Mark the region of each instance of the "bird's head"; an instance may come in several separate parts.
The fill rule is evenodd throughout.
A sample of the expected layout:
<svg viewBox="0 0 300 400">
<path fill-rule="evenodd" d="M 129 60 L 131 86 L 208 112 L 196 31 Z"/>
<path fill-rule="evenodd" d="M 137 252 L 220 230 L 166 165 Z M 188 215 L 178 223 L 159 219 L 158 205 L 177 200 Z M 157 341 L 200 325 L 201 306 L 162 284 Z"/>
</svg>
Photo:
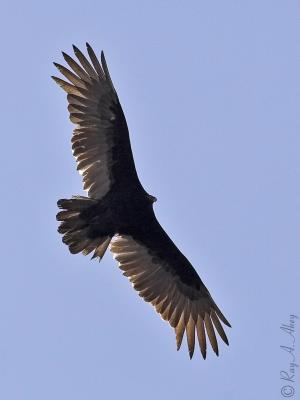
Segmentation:
<svg viewBox="0 0 300 400">
<path fill-rule="evenodd" d="M 149 199 L 151 203 L 153 203 L 157 201 L 157 198 L 156 197 L 149 194 L 147 194 L 148 198 Z"/>
</svg>

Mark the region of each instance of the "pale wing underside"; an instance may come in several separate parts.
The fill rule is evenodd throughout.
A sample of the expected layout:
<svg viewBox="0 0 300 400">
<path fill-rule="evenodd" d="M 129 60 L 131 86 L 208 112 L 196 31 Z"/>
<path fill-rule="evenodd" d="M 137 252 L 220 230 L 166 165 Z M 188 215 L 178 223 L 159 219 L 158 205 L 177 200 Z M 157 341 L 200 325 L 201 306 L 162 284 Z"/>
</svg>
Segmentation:
<svg viewBox="0 0 300 400">
<path fill-rule="evenodd" d="M 77 162 L 77 168 L 83 177 L 84 188 L 87 192 L 89 197 L 97 199 L 101 199 L 109 190 L 113 182 L 111 171 L 113 163 L 112 151 L 113 147 L 113 140 L 116 128 L 117 118 L 114 112 L 114 107 L 118 110 L 119 105 L 117 96 L 111 81 L 103 53 L 101 55 L 101 64 L 98 60 L 91 47 L 87 43 L 87 47 L 91 62 L 74 46 L 73 47 L 80 64 L 74 61 L 71 57 L 64 53 L 63 55 L 70 68 L 70 70 L 59 64 L 54 63 L 61 73 L 67 78 L 69 83 L 57 77 L 53 77 L 57 84 L 68 93 L 68 109 L 70 113 L 70 119 L 76 126 L 73 133 L 72 142 L 72 150 Z"/>
<path fill-rule="evenodd" d="M 119 266 L 125 276 L 129 278 L 133 286 L 144 300 L 151 303 L 164 320 L 168 321 L 175 330 L 178 350 L 181 346 L 183 335 L 186 333 L 190 358 L 192 358 L 194 351 L 196 334 L 198 339 L 199 345 L 203 358 L 206 358 L 206 336 L 208 337 L 214 351 L 218 356 L 218 345 L 215 331 L 217 331 L 225 343 L 228 344 L 228 340 L 221 324 L 220 320 L 230 327 L 230 325 L 216 305 L 210 295 L 208 296 L 200 296 L 198 292 L 194 289 L 181 282 L 179 277 L 167 262 L 151 254 L 143 244 L 138 242 L 128 235 L 115 235 L 110 244 L 110 249 L 113 254 L 115 259 L 119 262 Z"/>
</svg>

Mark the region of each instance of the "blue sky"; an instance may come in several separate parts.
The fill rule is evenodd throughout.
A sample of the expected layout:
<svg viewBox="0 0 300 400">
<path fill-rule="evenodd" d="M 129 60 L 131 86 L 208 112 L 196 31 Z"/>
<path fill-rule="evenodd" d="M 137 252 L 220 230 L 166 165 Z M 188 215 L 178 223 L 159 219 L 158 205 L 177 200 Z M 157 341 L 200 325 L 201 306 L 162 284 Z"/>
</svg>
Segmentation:
<svg viewBox="0 0 300 400">
<path fill-rule="evenodd" d="M 98 399 L 225 399 L 282 398 L 280 372 L 288 369 L 290 357 L 279 345 L 288 345 L 291 337 L 280 330 L 280 324 L 289 322 L 289 314 L 299 314 L 299 267 L 300 187 L 299 136 L 300 64 L 299 39 L 300 4 L 295 1 L 162 1 L 54 2 L 6 2 L 1 9 L 1 69 L 2 151 L 1 240 L 2 246 L 0 290 L 0 397 L 7 400 Z M 100 264 L 81 255 L 71 256 L 58 235 L 55 217 L 57 199 L 83 193 L 70 148 L 71 124 L 68 119 L 65 95 L 49 78 L 56 72 L 51 61 L 62 62 L 61 50 L 71 53 L 72 43 L 82 48 L 87 40 L 98 53 L 103 49 L 128 122 L 137 169 L 144 187 L 159 199 L 155 206 L 156 215 L 171 237 L 193 264 L 233 327 L 227 330 L 230 346 L 220 345 L 220 358 L 210 350 L 206 361 L 202 360 L 198 351 L 190 362 L 185 342 L 181 351 L 177 353 L 173 331 L 133 290 L 108 253 Z M 300 322 L 296 320 L 296 344 L 299 363 Z"/>
</svg>

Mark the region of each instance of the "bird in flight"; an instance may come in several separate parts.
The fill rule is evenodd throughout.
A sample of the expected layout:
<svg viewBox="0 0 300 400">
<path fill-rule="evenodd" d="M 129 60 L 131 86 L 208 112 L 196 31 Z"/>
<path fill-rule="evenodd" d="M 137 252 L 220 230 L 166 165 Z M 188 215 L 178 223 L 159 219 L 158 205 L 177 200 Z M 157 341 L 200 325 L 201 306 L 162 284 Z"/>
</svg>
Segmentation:
<svg viewBox="0 0 300 400">
<path fill-rule="evenodd" d="M 61 222 L 57 231 L 63 235 L 62 241 L 68 246 L 72 254 L 81 253 L 87 255 L 93 252 L 92 258 L 96 258 L 100 261 L 108 247 L 117 261 L 120 268 L 144 300 L 151 303 L 164 320 L 168 321 L 175 330 L 178 351 L 186 332 L 189 357 L 193 357 L 196 339 L 205 360 L 208 338 L 214 353 L 219 354 L 216 331 L 227 345 L 228 340 L 220 321 L 230 327 L 229 323 L 215 303 L 206 287 L 191 264 L 172 241 L 157 220 L 153 210 L 153 204 L 157 199 L 145 191 L 138 178 L 130 143 L 128 127 L 116 91 L 112 82 L 103 52 L 99 61 L 90 45 L 86 43 L 89 60 L 76 46 L 72 46 L 78 62 L 66 54 L 62 53 L 69 69 L 59 64 L 53 63 L 68 81 L 56 77 L 52 77 L 59 86 L 67 93 L 68 107 L 71 122 L 75 124 L 72 139 L 72 150 L 77 163 L 77 169 L 83 178 L 83 189 L 87 191 L 87 196 L 74 196 L 70 199 L 60 199 L 57 204 L 61 210 L 57 215 L 57 220 Z"/>
</svg>

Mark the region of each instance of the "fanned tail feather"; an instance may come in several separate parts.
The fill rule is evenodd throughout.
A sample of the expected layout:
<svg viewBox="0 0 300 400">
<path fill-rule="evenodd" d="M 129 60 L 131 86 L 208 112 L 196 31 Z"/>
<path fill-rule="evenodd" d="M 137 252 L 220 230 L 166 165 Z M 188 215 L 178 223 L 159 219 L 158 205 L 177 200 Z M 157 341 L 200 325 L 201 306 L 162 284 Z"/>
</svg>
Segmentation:
<svg viewBox="0 0 300 400">
<path fill-rule="evenodd" d="M 68 246 L 71 253 L 74 254 L 81 252 L 85 255 L 87 255 L 94 251 L 92 258 L 99 258 L 99 262 L 101 260 L 111 240 L 111 236 L 89 237 L 90 220 L 88 219 L 86 211 L 97 203 L 96 200 L 81 196 L 73 196 L 72 199 L 62 199 L 57 202 L 58 207 L 63 210 L 56 214 L 56 219 L 61 222 L 57 231 L 63 235 L 62 241 Z"/>
</svg>

